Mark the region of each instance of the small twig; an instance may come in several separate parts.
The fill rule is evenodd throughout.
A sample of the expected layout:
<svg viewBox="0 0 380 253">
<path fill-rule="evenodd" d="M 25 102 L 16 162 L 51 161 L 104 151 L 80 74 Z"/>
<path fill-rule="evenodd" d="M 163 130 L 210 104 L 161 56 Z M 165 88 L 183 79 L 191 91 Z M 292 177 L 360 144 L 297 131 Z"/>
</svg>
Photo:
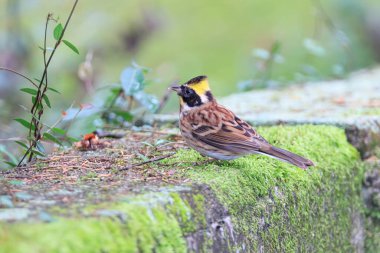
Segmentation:
<svg viewBox="0 0 380 253">
<path fill-rule="evenodd" d="M 169 85 L 165 93 L 160 102 L 158 107 L 154 113 L 159 113 L 167 103 L 172 92 L 173 91 L 169 88 L 172 86 L 178 83 L 178 80 L 177 80 L 173 82 L 169 84 Z"/>
<path fill-rule="evenodd" d="M 146 164 L 151 163 L 165 159 L 174 155 L 176 153 L 174 152 L 172 153 L 171 153 L 164 155 L 156 157 L 153 158 L 146 161 L 134 164 L 131 165 L 123 168 L 119 169 L 119 171 L 128 170 L 134 167 L 136 167 Z"/>
<path fill-rule="evenodd" d="M 47 33 L 48 25 L 52 15 L 50 12 L 47 17 L 46 23 L 45 26 L 44 38 L 43 55 L 44 64 L 44 68 L 47 68 L 46 51 L 47 51 L 46 47 L 47 49 Z M 45 78 L 46 80 L 46 87 L 48 83 L 47 73 Z"/>
<path fill-rule="evenodd" d="M 128 105 L 127 106 L 126 111 L 130 111 L 132 108 L 134 100 L 133 96 L 129 95 L 130 96 L 127 96 Z"/>
<path fill-rule="evenodd" d="M 38 85 L 32 80 L 26 76 L 14 70 L 3 67 L 0 67 L 0 70 L 2 70 L 6 71 L 11 72 L 22 77 L 28 81 L 36 87 L 38 87 Z"/>
<path fill-rule="evenodd" d="M 31 177 L 29 176 L 15 175 L 14 175 L 13 178 L 20 179 L 26 179 Z"/>
<path fill-rule="evenodd" d="M 116 133 L 108 132 L 100 130 L 95 130 L 94 133 L 100 138 L 110 138 L 119 139 L 125 136 L 125 134 L 123 133 Z"/>
<path fill-rule="evenodd" d="M 30 145 L 29 147 L 25 152 L 23 156 L 20 161 L 16 167 L 21 167 L 21 165 L 24 160 L 29 154 L 36 143 L 36 141 L 33 141 Z"/>
</svg>

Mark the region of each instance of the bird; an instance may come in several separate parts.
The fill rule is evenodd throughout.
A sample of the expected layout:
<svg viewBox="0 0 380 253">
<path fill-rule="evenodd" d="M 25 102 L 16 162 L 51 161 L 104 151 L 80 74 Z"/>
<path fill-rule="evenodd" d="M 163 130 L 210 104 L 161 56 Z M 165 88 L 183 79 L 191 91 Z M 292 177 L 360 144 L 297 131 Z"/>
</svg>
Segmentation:
<svg viewBox="0 0 380 253">
<path fill-rule="evenodd" d="M 202 75 L 193 78 L 183 84 L 171 86 L 170 89 L 176 92 L 179 97 L 180 104 L 179 117 L 179 126 L 181 134 L 188 146 L 194 149 L 202 155 L 213 158 L 217 160 L 230 160 L 252 154 L 262 154 L 294 165 L 302 169 L 306 169 L 314 164 L 312 161 L 289 151 L 273 146 L 265 139 L 250 125 L 245 121 L 241 119 L 230 110 L 218 103 L 211 92 L 207 76 Z"/>
</svg>

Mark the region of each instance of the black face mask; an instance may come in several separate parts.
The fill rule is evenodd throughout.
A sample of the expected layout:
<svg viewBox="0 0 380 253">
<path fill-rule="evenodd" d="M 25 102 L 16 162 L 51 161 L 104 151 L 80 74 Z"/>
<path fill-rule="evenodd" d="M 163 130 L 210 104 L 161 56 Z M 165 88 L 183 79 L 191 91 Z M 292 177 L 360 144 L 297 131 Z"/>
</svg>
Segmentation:
<svg viewBox="0 0 380 253">
<path fill-rule="evenodd" d="M 181 85 L 181 93 L 180 95 L 183 99 L 186 104 L 190 107 L 198 106 L 202 104 L 201 97 L 192 89 L 187 86 L 183 85 Z"/>
</svg>

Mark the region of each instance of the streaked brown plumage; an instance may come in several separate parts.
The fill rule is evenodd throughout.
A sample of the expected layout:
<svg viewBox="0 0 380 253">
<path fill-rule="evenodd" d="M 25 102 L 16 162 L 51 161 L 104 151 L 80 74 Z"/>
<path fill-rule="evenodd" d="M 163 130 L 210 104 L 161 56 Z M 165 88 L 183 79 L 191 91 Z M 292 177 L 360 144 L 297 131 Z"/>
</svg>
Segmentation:
<svg viewBox="0 0 380 253">
<path fill-rule="evenodd" d="M 180 86 L 175 86 L 171 87 L 180 97 L 180 122 L 179 124 L 182 135 L 189 146 L 193 148 L 203 155 L 222 160 L 228 160 L 251 154 L 263 154 L 290 163 L 303 169 L 314 165 L 312 161 L 285 150 L 272 146 L 247 123 L 239 118 L 232 112 L 226 108 L 218 104 L 211 94 L 206 76 L 199 76 L 192 79 Z"/>
</svg>

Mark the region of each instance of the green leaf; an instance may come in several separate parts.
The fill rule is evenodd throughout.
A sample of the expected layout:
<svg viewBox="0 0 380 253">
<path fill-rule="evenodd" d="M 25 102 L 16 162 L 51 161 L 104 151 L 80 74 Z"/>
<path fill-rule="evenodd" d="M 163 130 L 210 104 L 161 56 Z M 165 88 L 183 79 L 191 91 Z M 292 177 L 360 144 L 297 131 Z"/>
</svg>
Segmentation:
<svg viewBox="0 0 380 253">
<path fill-rule="evenodd" d="M 116 95 L 120 94 L 123 90 L 121 89 L 123 88 L 117 87 L 113 88 L 111 88 L 110 91 L 112 94 L 112 98 Z"/>
<path fill-rule="evenodd" d="M 28 146 L 24 143 L 20 141 L 15 141 L 15 143 L 19 144 L 21 146 L 26 149 L 28 149 Z"/>
<path fill-rule="evenodd" d="M 3 161 L 3 162 L 13 168 L 18 166 L 17 165 L 17 164 L 14 163 L 9 161 Z"/>
<path fill-rule="evenodd" d="M 32 78 L 39 83 L 41 82 L 41 80 L 37 78 Z M 46 85 L 45 82 L 44 85 Z"/>
<path fill-rule="evenodd" d="M 28 88 L 23 88 L 19 90 L 32 95 L 37 95 L 37 90 L 36 89 Z"/>
<path fill-rule="evenodd" d="M 7 157 L 10 159 L 6 159 L 9 161 L 15 163 L 17 163 L 17 159 L 4 145 L 0 145 L 0 154 L 4 154 L 6 158 Z"/>
<path fill-rule="evenodd" d="M 32 130 L 35 130 L 35 128 L 32 124 L 31 126 L 31 123 L 21 118 L 15 118 L 17 119 L 13 119 L 18 122 L 22 125 L 28 129 L 30 129 L 30 126 Z"/>
<path fill-rule="evenodd" d="M 33 155 L 34 154 L 40 156 L 44 156 L 46 155 L 34 148 L 32 150 Z"/>
<path fill-rule="evenodd" d="M 61 94 L 58 90 L 54 89 L 55 88 L 48 87 L 47 89 L 59 94 Z"/>
<path fill-rule="evenodd" d="M 130 113 L 126 111 L 123 111 L 119 110 L 117 111 L 113 111 L 117 116 L 121 116 L 125 121 L 131 122 L 133 119 L 133 115 Z"/>
<path fill-rule="evenodd" d="M 49 100 L 47 96 L 46 95 L 45 93 L 43 96 L 44 97 L 42 97 L 48 107 L 51 108 L 51 105 Z"/>
<path fill-rule="evenodd" d="M 156 111 L 159 106 L 159 101 L 154 95 L 146 94 L 145 92 L 141 91 L 134 94 L 134 97 L 140 104 L 151 112 L 152 112 Z"/>
<path fill-rule="evenodd" d="M 34 78 L 33 79 L 39 83 L 41 83 L 41 81 L 40 79 Z M 42 82 L 42 83 L 45 87 L 47 84 L 44 82 Z M 49 89 L 49 88 L 48 87 L 48 89 Z"/>
<path fill-rule="evenodd" d="M 61 135 L 65 135 L 66 133 L 66 131 L 65 130 L 60 128 L 55 127 L 51 129 L 52 131 L 56 133 Z"/>
<path fill-rule="evenodd" d="M 58 41 L 61 38 L 63 30 L 63 27 L 61 23 L 59 23 L 59 25 L 58 23 L 54 29 L 53 34 L 54 38 Z"/>
<path fill-rule="evenodd" d="M 70 42 L 66 40 L 62 40 L 65 45 L 67 46 L 73 51 L 79 55 L 79 51 L 76 47 L 75 45 L 74 45 Z"/>
<path fill-rule="evenodd" d="M 120 74 L 121 85 L 126 95 L 133 95 L 138 92 L 143 90 L 144 88 L 144 75 L 141 69 L 133 67 L 128 67 L 122 71 L 121 76 Z"/>
<path fill-rule="evenodd" d="M 43 136 L 43 138 L 51 141 L 61 146 L 62 146 L 62 143 L 54 136 L 48 133 L 44 133 Z"/>
</svg>

